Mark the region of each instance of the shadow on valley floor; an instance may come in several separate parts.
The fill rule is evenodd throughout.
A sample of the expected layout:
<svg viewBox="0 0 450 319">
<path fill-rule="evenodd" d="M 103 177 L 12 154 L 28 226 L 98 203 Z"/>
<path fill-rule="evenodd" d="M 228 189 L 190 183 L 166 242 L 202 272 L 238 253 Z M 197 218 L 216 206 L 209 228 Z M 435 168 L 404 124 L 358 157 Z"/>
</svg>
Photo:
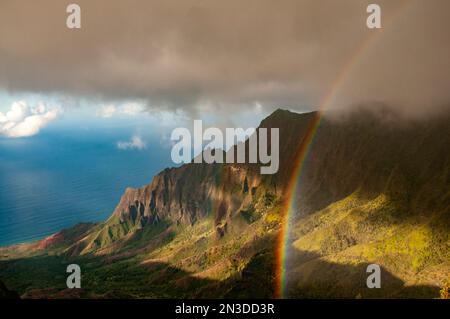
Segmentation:
<svg viewBox="0 0 450 319">
<path fill-rule="evenodd" d="M 9 289 L 16 291 L 24 298 L 184 298 L 192 296 L 193 292 L 202 287 L 211 284 L 212 280 L 197 278 L 187 272 L 164 263 L 156 262 L 149 262 L 143 265 L 138 260 L 130 259 L 111 262 L 98 257 L 66 258 L 59 256 L 38 256 L 7 261 L 0 261 L 0 277 Z M 80 265 L 82 273 L 81 285 L 83 289 L 67 289 L 66 284 L 67 275 L 66 266 L 73 263 Z"/>
<path fill-rule="evenodd" d="M 291 298 L 435 298 L 439 297 L 439 287 L 427 285 L 418 285 L 406 286 L 404 281 L 388 271 L 387 269 L 381 267 L 381 288 L 368 289 L 367 284 L 367 279 L 371 272 L 367 273 L 367 268 L 370 263 L 360 263 L 352 265 L 335 263 L 324 260 L 317 255 L 304 252 L 299 252 L 291 262 L 291 266 L 288 272 L 287 295 Z"/>
<path fill-rule="evenodd" d="M 328 262 L 321 259 L 315 254 L 303 252 L 297 254 L 291 262 L 291 268 L 287 273 L 288 277 L 287 294 L 288 298 L 368 298 L 439 298 L 439 287 L 423 285 L 405 286 L 403 281 L 382 268 L 381 273 L 381 289 L 369 289 L 366 285 L 367 278 L 370 274 L 366 272 L 368 264 L 344 265 Z M 276 277 L 273 252 L 268 250 L 256 254 L 243 270 L 238 278 L 216 283 L 214 288 L 208 287 L 209 291 L 221 292 L 218 296 L 228 298 L 273 298 Z M 204 290 L 204 294 L 200 293 L 198 297 L 207 297 L 208 292 Z"/>
<path fill-rule="evenodd" d="M 0 299 L 18 299 L 20 298 L 18 294 L 16 292 L 12 291 L 11 291 L 6 287 L 2 281 L 0 281 Z"/>
<path fill-rule="evenodd" d="M 265 250 L 256 254 L 238 275 L 222 281 L 199 278 L 190 273 L 162 262 L 148 262 L 144 264 L 134 258 L 107 262 L 99 257 L 65 258 L 58 256 L 42 256 L 5 261 L 0 261 L 0 277 L 9 289 L 19 292 L 23 298 L 273 298 L 276 276 L 274 270 L 274 255 L 272 250 Z M 327 262 L 310 253 L 299 253 L 292 261 L 288 276 L 289 280 L 287 289 L 289 298 L 435 298 L 439 296 L 439 288 L 432 286 L 404 286 L 404 282 L 383 268 L 381 278 L 382 289 L 368 289 L 366 285 L 367 274 L 366 272 L 367 264 L 345 265 Z M 66 266 L 71 263 L 78 263 L 82 270 L 82 289 L 66 289 Z"/>
</svg>

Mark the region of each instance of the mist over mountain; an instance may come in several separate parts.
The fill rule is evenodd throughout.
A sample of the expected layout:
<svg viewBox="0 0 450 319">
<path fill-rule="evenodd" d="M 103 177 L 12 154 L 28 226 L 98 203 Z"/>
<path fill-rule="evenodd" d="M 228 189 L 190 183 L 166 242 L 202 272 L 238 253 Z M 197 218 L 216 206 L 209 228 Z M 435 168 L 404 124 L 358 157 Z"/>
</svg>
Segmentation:
<svg viewBox="0 0 450 319">
<path fill-rule="evenodd" d="M 78 225 L 38 242 L 0 249 L 0 277 L 24 297 L 147 297 L 273 297 L 277 275 L 274 269 L 276 247 L 290 180 L 297 164 L 295 160 L 314 124 L 320 122 L 304 163 L 295 200 L 296 205 L 291 228 L 287 269 L 288 297 L 437 297 L 450 272 L 450 155 L 448 151 L 450 136 L 449 115 L 406 121 L 391 113 L 376 113 L 362 109 L 338 118 L 314 112 L 300 114 L 278 109 L 260 123 L 260 128 L 280 128 L 280 169 L 275 175 L 259 175 L 259 164 L 186 164 L 177 168 L 167 168 L 155 176 L 149 184 L 137 189 L 127 188 L 110 218 L 103 223 Z M 76 292 L 65 290 L 65 264 L 78 263 L 83 270 L 83 289 Z M 383 289 L 368 290 L 365 285 L 367 264 L 378 263 L 383 268 Z"/>
<path fill-rule="evenodd" d="M 0 70 L 0 87 L 9 92 L 42 92 L 46 94 L 59 93 L 65 103 L 82 98 L 101 99 L 106 103 L 130 99 L 142 99 L 150 110 L 160 109 L 183 110 L 195 115 L 212 109 L 223 114 L 259 104 L 269 113 L 277 106 L 305 111 L 316 107 L 344 108 L 362 101 L 381 101 L 405 113 L 434 113 L 438 105 L 449 101 L 450 64 L 449 19 L 450 3 L 446 0 L 378 0 L 377 4 L 382 8 L 382 29 L 368 29 L 366 25 L 368 0 L 348 0 L 344 1 L 286 0 L 281 3 L 268 0 L 220 1 L 130 0 L 126 2 L 115 0 L 80 0 L 82 27 L 75 32 L 65 27 L 67 3 L 56 0 L 42 0 L 38 3 L 17 0 L 0 2 Z M 327 97 L 334 92 L 335 96 L 327 103 Z"/>
</svg>

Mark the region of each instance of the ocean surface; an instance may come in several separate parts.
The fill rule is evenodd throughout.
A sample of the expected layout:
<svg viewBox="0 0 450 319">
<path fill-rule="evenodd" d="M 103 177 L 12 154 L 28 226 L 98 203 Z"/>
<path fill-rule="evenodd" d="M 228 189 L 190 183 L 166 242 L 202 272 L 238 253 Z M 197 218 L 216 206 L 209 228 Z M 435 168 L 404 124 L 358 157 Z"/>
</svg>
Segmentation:
<svg viewBox="0 0 450 319">
<path fill-rule="evenodd" d="M 173 165 L 170 159 L 170 149 L 163 145 L 160 139 L 150 132 L 142 132 L 148 148 L 122 150 L 117 147 L 117 142 L 129 140 L 136 130 L 133 126 L 93 127 L 79 127 L 75 126 L 69 127 L 59 126 L 29 138 L 13 139 L 0 136 L 0 246 L 36 240 L 81 222 L 94 222 L 106 220 L 113 211 L 126 187 L 139 187 L 150 182 L 153 175 L 165 168 Z"/>
</svg>

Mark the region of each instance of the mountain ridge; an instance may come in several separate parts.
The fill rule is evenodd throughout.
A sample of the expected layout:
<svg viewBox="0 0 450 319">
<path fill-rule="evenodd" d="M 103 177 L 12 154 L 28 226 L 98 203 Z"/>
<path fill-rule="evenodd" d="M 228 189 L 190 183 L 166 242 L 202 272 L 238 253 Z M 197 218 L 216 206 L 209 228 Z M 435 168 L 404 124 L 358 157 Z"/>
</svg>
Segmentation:
<svg viewBox="0 0 450 319">
<path fill-rule="evenodd" d="M 339 120 L 323 117 L 304 164 L 296 202 L 297 211 L 293 223 L 293 238 L 289 248 L 291 280 L 288 289 L 290 295 L 306 297 L 317 296 L 371 297 L 382 296 L 435 296 L 438 288 L 445 282 L 449 267 L 450 160 L 447 148 L 450 143 L 448 116 L 422 122 L 408 123 L 392 120 L 385 122 L 370 112 L 360 111 Z M 84 264 L 94 257 L 101 269 L 127 264 L 127 269 L 147 278 L 149 287 L 157 287 L 172 296 L 177 288 L 188 296 L 194 296 L 189 285 L 202 285 L 197 296 L 241 296 L 246 291 L 253 291 L 260 296 L 272 296 L 275 275 L 273 271 L 274 247 L 281 221 L 287 186 L 295 164 L 296 151 L 301 148 L 312 122 L 317 120 L 318 112 L 300 114 L 278 109 L 262 121 L 259 127 L 280 127 L 280 169 L 276 174 L 260 176 L 258 164 L 186 164 L 177 168 L 169 168 L 156 175 L 149 184 L 137 189 L 127 189 L 110 218 L 103 223 L 81 226 L 38 243 L 39 251 L 55 255 L 64 260 L 81 260 Z M 361 266 L 371 262 L 380 263 L 388 274 L 386 294 L 368 292 L 361 285 L 362 270 L 355 271 L 351 265 Z M 28 250 L 26 245 L 20 249 L 0 249 L 7 261 L 19 253 L 36 255 L 36 245 Z M 168 279 L 162 289 L 156 274 Z M 90 286 L 91 291 L 101 290 L 105 283 Z M 113 271 L 126 287 L 132 284 Z M 416 290 L 407 289 L 408 285 L 424 287 Z M 178 278 L 179 271 L 186 273 Z"/>
</svg>

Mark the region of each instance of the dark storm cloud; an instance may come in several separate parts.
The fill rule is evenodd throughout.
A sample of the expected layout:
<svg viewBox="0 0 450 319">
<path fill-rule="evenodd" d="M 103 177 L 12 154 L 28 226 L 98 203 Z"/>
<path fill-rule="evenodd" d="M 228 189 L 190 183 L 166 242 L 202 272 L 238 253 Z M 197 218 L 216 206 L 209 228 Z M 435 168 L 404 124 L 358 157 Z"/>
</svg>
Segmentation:
<svg viewBox="0 0 450 319">
<path fill-rule="evenodd" d="M 344 1 L 291 0 L 278 1 L 258 0 L 196 1 L 192 0 L 130 1 L 98 0 L 49 1 L 0 0 L 0 87 L 13 91 L 59 92 L 64 94 L 109 99 L 144 98 L 151 107 L 185 108 L 191 110 L 214 108 L 226 109 L 244 107 L 258 102 L 265 107 L 316 108 L 320 105 L 344 67 L 362 44 L 378 30 L 366 29 L 366 7 L 369 1 L 352 0 Z M 387 26 L 349 72 L 335 101 L 336 105 L 351 104 L 361 100 L 386 100 L 417 108 L 425 102 L 443 102 L 449 99 L 449 23 L 450 1 L 409 1 L 406 9 L 401 9 L 406 1 L 376 1 L 381 5 L 383 22 L 395 16 L 394 21 Z M 66 7 L 71 2 L 79 3 L 82 10 L 82 30 L 70 30 L 65 27 Z"/>
</svg>

